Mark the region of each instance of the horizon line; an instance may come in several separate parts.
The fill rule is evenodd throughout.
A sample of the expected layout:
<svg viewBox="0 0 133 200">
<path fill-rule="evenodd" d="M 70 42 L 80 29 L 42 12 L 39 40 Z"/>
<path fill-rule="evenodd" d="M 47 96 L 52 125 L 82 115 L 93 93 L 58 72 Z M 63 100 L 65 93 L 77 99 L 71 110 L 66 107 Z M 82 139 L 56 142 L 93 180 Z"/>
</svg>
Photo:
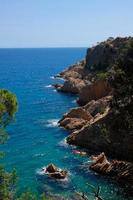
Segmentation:
<svg viewBox="0 0 133 200">
<path fill-rule="evenodd" d="M 73 47 L 75 46 L 71 47 L 66 47 L 68 46 L 64 47 L 58 46 L 60 47 L 0 47 L 0 49 L 42 49 L 46 48 L 44 49 L 48 48 L 46 49 L 50 48 L 48 49 L 53 48 L 89 48 L 87 47 L 82 46 L 80 47 L 81 46 L 77 47 L 79 46 Z"/>
</svg>

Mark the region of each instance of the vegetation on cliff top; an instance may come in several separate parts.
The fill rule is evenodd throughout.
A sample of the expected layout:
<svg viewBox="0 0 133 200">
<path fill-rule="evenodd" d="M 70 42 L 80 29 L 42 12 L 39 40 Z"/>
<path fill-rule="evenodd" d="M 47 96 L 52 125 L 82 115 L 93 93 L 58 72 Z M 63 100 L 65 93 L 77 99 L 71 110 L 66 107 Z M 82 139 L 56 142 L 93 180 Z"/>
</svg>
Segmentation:
<svg viewBox="0 0 133 200">
<path fill-rule="evenodd" d="M 114 70 L 110 78 L 109 77 L 109 81 L 112 86 L 114 90 L 113 94 L 113 98 L 111 102 L 111 106 L 113 113 L 116 117 L 116 119 L 114 125 L 115 128 L 119 133 L 122 129 L 123 131 L 125 130 L 127 134 L 129 134 L 133 135 L 133 38 L 125 47 L 121 53 L 119 58 L 117 62 L 114 67 Z"/>
</svg>

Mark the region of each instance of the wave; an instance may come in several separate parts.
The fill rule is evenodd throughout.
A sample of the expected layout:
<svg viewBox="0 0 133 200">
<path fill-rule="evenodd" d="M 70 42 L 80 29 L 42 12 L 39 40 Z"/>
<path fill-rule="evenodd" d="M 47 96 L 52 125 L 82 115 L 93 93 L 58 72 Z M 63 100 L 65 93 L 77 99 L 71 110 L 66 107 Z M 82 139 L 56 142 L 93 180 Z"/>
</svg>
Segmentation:
<svg viewBox="0 0 133 200">
<path fill-rule="evenodd" d="M 55 77 L 57 80 L 61 80 L 64 81 L 65 79 L 61 77 L 57 77 L 59 76 Z"/>
<path fill-rule="evenodd" d="M 55 79 L 55 77 L 54 76 L 50 76 L 51 79 Z"/>
<path fill-rule="evenodd" d="M 78 101 L 74 100 L 73 99 L 72 103 L 76 103 Z"/>
<path fill-rule="evenodd" d="M 48 88 L 52 88 L 54 86 L 50 85 L 47 85 L 44 87 Z"/>
<path fill-rule="evenodd" d="M 42 157 L 46 154 L 40 153 L 36 154 L 34 154 L 33 157 Z"/>
<path fill-rule="evenodd" d="M 44 175 L 45 173 L 44 174 L 45 169 L 43 168 L 39 168 L 41 169 L 37 169 L 36 172 L 37 175 Z"/>
<path fill-rule="evenodd" d="M 66 148 L 70 147 L 71 146 L 67 143 L 66 138 L 64 139 L 58 143 L 58 146 Z"/>
<path fill-rule="evenodd" d="M 49 119 L 51 120 L 47 120 L 47 125 L 45 126 L 50 127 L 56 127 L 60 124 L 58 124 L 59 119 Z"/>
</svg>

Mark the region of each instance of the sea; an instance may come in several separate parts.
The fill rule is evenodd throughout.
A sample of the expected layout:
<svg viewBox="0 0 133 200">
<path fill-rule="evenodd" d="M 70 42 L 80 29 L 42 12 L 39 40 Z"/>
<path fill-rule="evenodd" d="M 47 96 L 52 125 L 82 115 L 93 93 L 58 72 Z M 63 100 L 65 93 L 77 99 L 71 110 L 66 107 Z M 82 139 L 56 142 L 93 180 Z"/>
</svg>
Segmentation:
<svg viewBox="0 0 133 200">
<path fill-rule="evenodd" d="M 56 83 L 61 83 L 64 81 L 53 77 L 71 65 L 78 62 L 84 58 L 86 54 L 86 48 L 24 48 L 22 49 L 0 49 L 0 88 L 5 88 L 16 94 L 18 101 L 18 110 L 14 120 L 7 128 L 10 137 L 6 143 L 0 147 L 5 153 L 5 157 L 1 161 L 9 171 L 14 168 L 17 170 L 18 179 L 17 186 L 18 195 L 27 190 L 33 192 L 38 196 L 44 192 L 47 194 L 58 194 L 66 197 L 77 191 L 82 192 L 89 196 L 89 200 L 95 200 L 94 192 L 99 185 L 101 189 L 100 193 L 104 200 L 125 200 L 129 199 L 125 192 L 125 185 L 120 185 L 109 177 L 103 177 L 89 170 L 90 156 L 93 152 L 88 149 L 82 151 L 87 151 L 88 155 L 77 155 L 75 150 L 81 151 L 80 147 L 70 146 L 66 143 L 66 137 L 71 133 L 58 126 L 58 122 L 64 114 L 74 107 L 78 106 L 76 103 L 76 96 L 71 94 L 59 93 L 51 86 Z M 50 178 L 42 173 L 42 168 L 47 166 L 50 162 L 62 169 L 66 169 L 69 173 L 68 178 L 63 181 L 58 181 Z"/>
</svg>

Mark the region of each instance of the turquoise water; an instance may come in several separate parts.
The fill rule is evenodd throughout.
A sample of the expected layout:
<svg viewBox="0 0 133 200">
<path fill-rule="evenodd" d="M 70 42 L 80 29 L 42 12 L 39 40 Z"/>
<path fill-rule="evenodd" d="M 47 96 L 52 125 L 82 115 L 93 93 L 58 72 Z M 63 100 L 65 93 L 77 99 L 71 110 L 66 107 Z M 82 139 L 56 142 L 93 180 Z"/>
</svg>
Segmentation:
<svg viewBox="0 0 133 200">
<path fill-rule="evenodd" d="M 122 197 L 123 195 L 122 191 L 117 184 L 104 177 L 102 177 L 90 171 L 86 170 L 87 163 L 90 159 L 86 157 L 81 157 L 73 154 L 74 147 L 66 145 L 64 141 L 65 138 L 69 133 L 63 129 L 57 126 L 57 122 L 62 116 L 66 112 L 71 108 L 77 106 L 75 102 L 75 96 L 65 94 L 56 92 L 50 85 L 62 80 L 54 80 L 52 77 L 64 69 L 69 65 L 81 60 L 85 56 L 86 50 L 85 48 L 65 48 L 63 49 L 0 49 L 0 87 L 9 89 L 17 95 L 19 104 L 19 109 L 14 123 L 7 128 L 11 136 L 7 143 L 1 147 L 6 151 L 6 156 L 3 160 L 7 169 L 12 169 L 14 166 L 17 170 L 19 178 L 18 191 L 20 192 L 30 188 L 30 190 L 38 194 L 44 191 L 46 192 L 57 193 L 67 195 L 75 191 L 75 190 L 85 192 L 89 195 L 91 200 L 95 199 L 92 193 L 91 195 L 92 189 L 88 184 L 90 184 L 94 186 L 101 185 L 102 189 L 101 194 L 105 199 L 122 200 L 129 199 L 126 197 Z M 57 182 L 42 176 L 38 174 L 41 167 L 48 165 L 49 163 L 53 163 L 62 168 L 67 169 L 70 173 L 68 180 L 63 182 Z"/>
</svg>

